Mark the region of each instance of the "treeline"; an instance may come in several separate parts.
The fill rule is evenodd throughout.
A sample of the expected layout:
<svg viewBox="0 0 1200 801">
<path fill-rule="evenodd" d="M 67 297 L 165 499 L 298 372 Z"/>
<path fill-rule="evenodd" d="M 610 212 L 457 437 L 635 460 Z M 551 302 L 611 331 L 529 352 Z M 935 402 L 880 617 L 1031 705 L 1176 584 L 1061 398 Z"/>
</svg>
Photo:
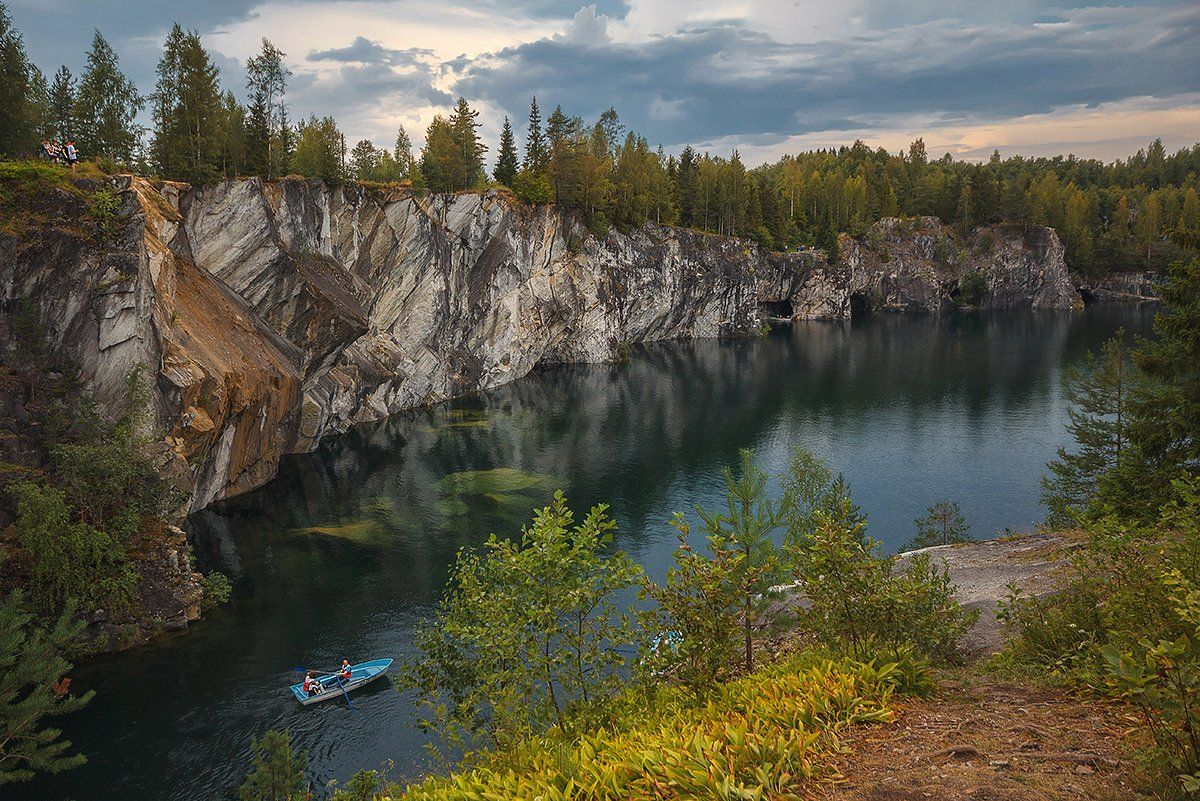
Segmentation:
<svg viewBox="0 0 1200 801">
<path fill-rule="evenodd" d="M 545 119 L 534 97 L 521 143 L 507 116 L 492 160 L 479 133 L 478 113 L 461 97 L 449 115 L 435 117 L 425 132 L 425 147 L 414 157 L 410 136 L 401 126 L 390 149 L 364 139 L 349 147 L 334 117 L 289 120 L 285 55 L 264 38 L 261 51 L 247 62 L 246 103 L 221 85 L 220 74 L 197 33 L 175 25 L 166 38 L 153 92 L 144 97 L 120 70 L 115 52 L 97 31 L 80 80 L 61 66 L 51 82 L 27 59 L 20 37 L 0 2 L 0 100 L 12 113 L 0 121 L 0 156 L 33 154 L 41 137 L 76 138 L 80 152 L 106 166 L 124 165 L 143 174 L 195 182 L 250 175 L 268 178 L 291 174 L 341 181 L 410 182 L 417 191 L 456 192 L 496 185 L 510 188 L 524 203 L 555 203 L 580 214 L 595 233 L 655 222 L 756 239 L 763 247 L 782 251 L 804 245 L 833 249 L 840 232 L 858 236 L 882 216 L 932 215 L 964 229 L 980 224 L 1049 225 L 1061 232 L 1069 265 L 1076 273 L 1098 276 L 1119 270 L 1164 269 L 1200 231 L 1200 144 L 1169 155 L 1159 139 L 1128 159 L 1108 163 L 1074 156 L 1030 159 L 994 155 L 983 164 L 931 157 L 919 138 L 905 152 L 891 153 L 856 142 L 851 146 L 786 156 L 774 164 L 747 169 L 736 149 L 727 158 L 685 147 L 678 155 L 668 154 L 622 124 L 611 107 L 592 123 L 556 107 Z M 137 125 L 138 114 L 148 107 L 154 126 L 147 132 Z"/>
</svg>

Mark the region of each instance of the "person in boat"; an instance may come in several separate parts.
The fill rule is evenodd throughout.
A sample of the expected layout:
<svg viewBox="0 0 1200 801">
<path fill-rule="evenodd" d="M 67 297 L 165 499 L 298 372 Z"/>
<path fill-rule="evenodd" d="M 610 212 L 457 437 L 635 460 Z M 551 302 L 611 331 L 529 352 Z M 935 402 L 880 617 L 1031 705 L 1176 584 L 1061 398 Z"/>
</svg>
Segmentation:
<svg viewBox="0 0 1200 801">
<path fill-rule="evenodd" d="M 317 679 L 313 671 L 308 671 L 303 681 L 302 688 L 306 695 L 310 697 L 319 694 L 323 689 L 322 685 Z"/>
<path fill-rule="evenodd" d="M 352 670 L 350 664 L 347 659 L 343 659 L 341 667 L 338 675 L 341 680 L 346 681 L 350 681 L 352 674 Z"/>
</svg>

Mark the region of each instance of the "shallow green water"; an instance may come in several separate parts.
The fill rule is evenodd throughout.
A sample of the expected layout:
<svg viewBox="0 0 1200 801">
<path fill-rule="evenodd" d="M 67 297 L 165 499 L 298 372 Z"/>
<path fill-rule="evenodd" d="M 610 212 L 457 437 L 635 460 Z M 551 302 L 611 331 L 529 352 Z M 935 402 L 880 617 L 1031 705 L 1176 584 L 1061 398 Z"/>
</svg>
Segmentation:
<svg viewBox="0 0 1200 801">
<path fill-rule="evenodd" d="M 247 766 L 249 739 L 267 729 L 287 727 L 309 756 L 316 784 L 394 760 L 388 772 L 407 776 L 423 768 L 422 739 L 410 724 L 413 699 L 381 683 L 355 696 L 356 710 L 332 703 L 302 710 L 286 693 L 292 668 L 407 654 L 414 624 L 431 613 L 457 548 L 480 542 L 491 531 L 511 533 L 560 486 L 577 509 L 605 500 L 622 526 L 618 541 L 656 577 L 664 571 L 676 538 L 667 522 L 674 511 L 717 502 L 721 468 L 750 446 L 773 472 L 781 471 L 793 446 L 809 446 L 846 473 L 877 537 L 893 550 L 913 535 L 912 520 L 942 496 L 958 500 L 977 537 L 1026 527 L 1038 519 L 1038 480 L 1063 435 L 1060 371 L 1123 325 L 1132 332 L 1148 332 L 1151 309 L 1094 307 L 1081 314 L 1010 314 L 943 319 L 880 317 L 848 324 L 802 323 L 761 340 L 660 345 L 638 350 L 625 365 L 548 368 L 499 390 L 455 404 L 398 416 L 327 441 L 315 453 L 288 459 L 278 479 L 259 491 L 194 516 L 191 527 L 200 564 L 227 572 L 236 582 L 233 602 L 191 630 L 133 653 L 102 659 L 77 671 L 75 686 L 97 688 L 95 702 L 63 725 L 91 761 L 79 771 L 0 791 L 1 797 L 194 799 L 234 795 Z"/>
</svg>

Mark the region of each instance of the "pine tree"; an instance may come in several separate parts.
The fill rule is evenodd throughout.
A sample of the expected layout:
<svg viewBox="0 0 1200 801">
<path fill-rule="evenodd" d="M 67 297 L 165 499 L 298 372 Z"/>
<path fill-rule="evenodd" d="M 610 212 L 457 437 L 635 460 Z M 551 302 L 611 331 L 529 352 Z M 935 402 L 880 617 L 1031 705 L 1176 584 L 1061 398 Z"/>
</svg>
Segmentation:
<svg viewBox="0 0 1200 801">
<path fill-rule="evenodd" d="M 926 515 L 914 521 L 917 531 L 915 538 L 905 547 L 908 551 L 969 541 L 969 527 L 957 503 L 949 500 L 942 500 L 929 507 Z"/>
<path fill-rule="evenodd" d="M 134 120 L 144 103 L 132 81 L 120 71 L 116 54 L 97 29 L 94 35 L 86 66 L 79 85 L 75 109 L 79 130 L 79 149 L 82 154 L 107 158 L 127 163 L 132 160 L 135 148 L 140 138 L 141 130 Z"/>
<path fill-rule="evenodd" d="M 56 773 L 76 767 L 86 761 L 82 755 L 69 753 L 71 742 L 61 738 L 61 730 L 42 726 L 46 718 L 66 714 L 82 708 L 95 695 L 92 690 L 78 697 L 69 693 L 70 679 L 64 677 L 73 667 L 62 655 L 82 631 L 82 624 L 75 621 L 74 608 L 68 608 L 59 617 L 52 630 L 45 632 L 34 626 L 33 616 L 24 610 L 22 594 L 15 592 L 0 600 L 0 784 L 30 780 L 38 772 Z"/>
<path fill-rule="evenodd" d="M 33 151 L 37 132 L 34 119 L 35 113 L 36 91 L 33 85 L 32 66 L 28 60 L 21 34 L 14 28 L 6 5 L 0 1 L 0 111 L 0 154 L 12 157 L 28 154 Z"/>
<path fill-rule="evenodd" d="M 49 91 L 50 95 L 49 99 L 54 137 L 64 141 L 74 139 L 76 135 L 75 113 L 74 108 L 76 100 L 76 80 L 69 69 L 65 65 L 59 67 L 55 74 L 53 82 Z"/>
<path fill-rule="evenodd" d="M 1048 464 L 1049 474 L 1042 479 L 1042 505 L 1047 508 L 1047 524 L 1061 528 L 1078 523 L 1098 494 L 1101 479 L 1107 472 L 1119 470 L 1128 451 L 1130 398 L 1138 384 L 1125 343 L 1124 330 L 1119 331 L 1102 346 L 1099 356 L 1089 353 L 1083 370 L 1069 369 L 1064 373 L 1064 394 L 1070 405 L 1068 430 L 1077 446 L 1075 452 L 1059 447 L 1057 458 Z"/>
<path fill-rule="evenodd" d="M 524 169 L 531 172 L 545 172 L 548 162 L 548 153 L 542 127 L 539 108 L 535 97 L 532 97 L 530 107 L 529 122 L 525 147 Z"/>
<path fill-rule="evenodd" d="M 519 168 L 514 135 L 511 126 L 509 118 L 505 116 L 500 138 L 498 157 L 493 176 L 498 183 L 511 187 Z"/>
<path fill-rule="evenodd" d="M 261 739 L 252 741 L 253 769 L 239 789 L 239 801 L 301 801 L 307 796 L 304 778 L 307 756 L 305 752 L 295 753 L 291 747 L 289 731 L 268 730 Z"/>
</svg>

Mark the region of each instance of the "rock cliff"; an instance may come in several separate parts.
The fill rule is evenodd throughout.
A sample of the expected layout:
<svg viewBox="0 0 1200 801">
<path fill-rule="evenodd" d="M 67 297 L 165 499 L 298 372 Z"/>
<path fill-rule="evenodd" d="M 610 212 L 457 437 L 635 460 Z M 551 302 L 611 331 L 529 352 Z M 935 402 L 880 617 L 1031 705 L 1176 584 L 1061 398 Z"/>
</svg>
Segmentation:
<svg viewBox="0 0 1200 801">
<path fill-rule="evenodd" d="M 1038 229 L 1027 237 L 1003 229 L 981 229 L 959 238 L 932 218 L 882 220 L 860 242 L 843 236 L 834 267 L 817 251 L 773 255 L 741 240 L 656 225 L 597 239 L 568 214 L 520 205 L 500 191 L 422 197 L 405 190 L 326 185 L 316 180 L 232 181 L 201 187 L 126 177 L 113 179 L 120 207 L 101 237 L 78 236 L 87 211 L 77 197 L 46 198 L 55 222 L 0 234 L 0 289 L 9 314 L 18 302 L 35 304 L 51 348 L 71 355 L 103 409 L 119 402 L 125 375 L 139 364 L 154 374 L 154 409 L 165 434 L 164 464 L 190 492 L 189 510 L 261 485 L 274 476 L 281 454 L 312 449 L 319 438 L 404 409 L 507 383 L 541 363 L 611 361 L 630 343 L 752 333 L 767 317 L 846 318 L 856 312 L 888 309 L 937 311 L 953 306 L 963 275 L 977 271 L 987 279 L 983 307 L 1071 308 L 1080 302 L 1063 266 L 1062 247 L 1052 229 Z M 0 340 L 7 345 L 12 333 L 2 318 Z"/>
<path fill-rule="evenodd" d="M 797 288 L 792 300 L 795 316 L 810 319 L 843 318 L 859 312 L 882 311 L 909 311 L 940 312 L 963 302 L 963 279 L 969 275 L 977 276 L 980 296 L 970 303 L 986 309 L 1009 308 L 1059 309 L 1080 307 L 1083 303 L 1065 267 L 1063 247 L 1054 229 L 1040 227 L 1028 232 L 1012 226 L 979 226 L 963 237 L 934 217 L 884 218 L 870 228 L 860 241 L 843 234 L 839 239 L 836 265 L 820 267 Z"/>
</svg>

